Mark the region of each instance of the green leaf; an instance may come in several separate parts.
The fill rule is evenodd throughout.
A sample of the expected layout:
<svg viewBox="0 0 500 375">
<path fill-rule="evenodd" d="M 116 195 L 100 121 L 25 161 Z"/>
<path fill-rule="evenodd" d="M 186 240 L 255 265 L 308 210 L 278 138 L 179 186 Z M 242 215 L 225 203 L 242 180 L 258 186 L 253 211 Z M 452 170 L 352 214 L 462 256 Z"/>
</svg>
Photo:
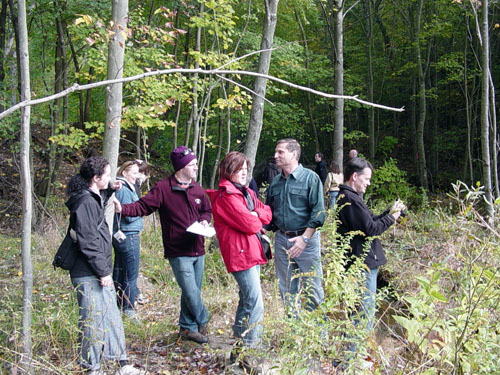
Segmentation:
<svg viewBox="0 0 500 375">
<path fill-rule="evenodd" d="M 443 302 L 447 302 L 447 298 L 442 294 L 439 291 L 435 290 L 431 290 L 429 294 L 434 298 L 439 301 Z"/>
</svg>

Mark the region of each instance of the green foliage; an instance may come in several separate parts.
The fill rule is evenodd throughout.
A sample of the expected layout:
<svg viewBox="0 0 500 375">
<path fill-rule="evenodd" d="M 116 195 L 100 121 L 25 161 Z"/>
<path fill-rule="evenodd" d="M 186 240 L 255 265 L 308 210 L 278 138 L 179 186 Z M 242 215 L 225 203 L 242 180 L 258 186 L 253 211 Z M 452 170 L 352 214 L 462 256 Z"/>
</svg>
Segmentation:
<svg viewBox="0 0 500 375">
<path fill-rule="evenodd" d="M 378 143 L 377 148 L 378 153 L 379 153 L 384 157 L 381 157 L 385 160 L 386 160 L 392 152 L 398 143 L 398 139 L 392 136 L 386 136 Z"/>
<path fill-rule="evenodd" d="M 389 203 L 399 199 L 403 200 L 407 206 L 410 205 L 414 208 L 420 207 L 423 202 L 424 193 L 418 193 L 415 187 L 409 184 L 406 179 L 406 173 L 397 167 L 397 161 L 391 158 L 385 161 L 383 165 L 375 169 L 372 175 L 371 184 L 368 191 L 365 195 L 365 199 L 370 199 L 382 202 Z"/>
<path fill-rule="evenodd" d="M 426 268 L 417 270 L 413 267 L 404 266 L 404 262 L 414 262 L 407 252 L 397 263 L 401 270 L 391 267 L 393 275 L 398 274 L 398 289 L 407 291 L 403 298 L 405 305 L 394 318 L 403 327 L 413 353 L 412 361 L 420 365 L 425 372 L 434 374 L 443 373 L 490 374 L 499 372 L 498 351 L 500 344 L 497 333 L 499 327 L 498 318 L 500 311 L 497 301 L 500 282 L 498 278 L 500 239 L 493 228 L 488 225 L 478 210 L 483 198 L 482 188 L 470 188 L 458 181 L 449 197 L 453 204 L 452 212 L 448 210 L 436 209 L 431 217 L 411 218 L 416 221 L 425 220 L 429 222 L 434 221 L 425 233 L 427 238 L 423 245 L 418 245 L 418 261 Z M 414 238 L 415 234 L 408 231 L 403 240 Z M 500 206 L 496 202 L 494 215 L 498 215 Z"/>
<path fill-rule="evenodd" d="M 85 130 L 74 127 L 70 127 L 69 124 L 59 124 L 56 128 L 56 134 L 48 139 L 50 141 L 60 146 L 76 150 L 81 149 L 88 144 L 89 140 L 99 138 L 103 133 L 105 124 L 97 122 L 89 122 L 85 124 Z"/>
</svg>

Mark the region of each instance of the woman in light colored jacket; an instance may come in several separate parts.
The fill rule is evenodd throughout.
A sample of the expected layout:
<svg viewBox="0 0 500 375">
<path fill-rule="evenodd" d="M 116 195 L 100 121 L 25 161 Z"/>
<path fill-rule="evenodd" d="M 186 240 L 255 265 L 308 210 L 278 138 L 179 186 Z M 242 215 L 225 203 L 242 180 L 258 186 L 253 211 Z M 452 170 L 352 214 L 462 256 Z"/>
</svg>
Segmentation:
<svg viewBox="0 0 500 375">
<path fill-rule="evenodd" d="M 339 166 L 336 162 L 332 161 L 330 164 L 330 169 L 327 175 L 324 186 L 324 195 L 328 197 L 327 204 L 327 208 L 332 209 L 334 208 L 336 200 L 338 196 L 339 192 L 339 185 L 343 183 L 343 174 L 340 170 Z"/>
</svg>

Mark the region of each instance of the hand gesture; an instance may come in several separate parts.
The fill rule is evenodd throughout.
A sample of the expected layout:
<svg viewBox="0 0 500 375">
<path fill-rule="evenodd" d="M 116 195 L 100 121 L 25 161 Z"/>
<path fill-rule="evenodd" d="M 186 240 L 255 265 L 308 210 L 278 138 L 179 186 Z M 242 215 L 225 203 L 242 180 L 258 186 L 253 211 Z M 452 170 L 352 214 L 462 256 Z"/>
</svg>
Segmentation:
<svg viewBox="0 0 500 375">
<path fill-rule="evenodd" d="M 116 190 L 120 190 L 122 186 L 122 181 L 116 180 L 109 183 L 111 189 Z"/>
<path fill-rule="evenodd" d="M 113 197 L 113 203 L 115 207 L 115 212 L 117 213 L 121 213 L 122 210 L 121 205 L 121 204 L 116 197 Z"/>
</svg>

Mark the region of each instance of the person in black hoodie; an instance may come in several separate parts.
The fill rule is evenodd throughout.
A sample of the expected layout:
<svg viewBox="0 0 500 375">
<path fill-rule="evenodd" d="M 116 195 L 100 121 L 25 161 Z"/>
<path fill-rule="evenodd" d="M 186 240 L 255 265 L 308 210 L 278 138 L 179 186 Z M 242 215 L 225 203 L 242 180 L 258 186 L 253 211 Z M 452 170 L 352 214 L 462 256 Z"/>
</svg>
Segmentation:
<svg viewBox="0 0 500 375">
<path fill-rule="evenodd" d="M 98 375 L 105 374 L 101 367 L 101 361 L 105 359 L 118 361 L 119 365 L 115 375 L 140 375 L 146 373 L 128 364 L 126 350 L 124 330 L 120 313 L 117 306 L 116 295 L 112 278 L 111 243 L 111 235 L 105 219 L 104 208 L 113 191 L 122 187 L 119 182 L 110 183 L 111 170 L 108 162 L 100 156 L 94 156 L 85 160 L 81 166 L 79 173 L 71 178 L 66 191 L 69 198 L 66 204 L 70 211 L 70 234 L 78 244 L 79 250 L 74 264 L 70 272 L 71 281 L 76 290 L 79 309 L 79 347 L 80 355 L 79 362 L 89 375 Z"/>
<path fill-rule="evenodd" d="M 375 298 L 377 286 L 377 275 L 379 267 L 386 263 L 386 258 L 379 239 L 372 237 L 381 235 L 386 230 L 398 219 L 405 207 L 403 203 L 398 200 L 390 209 L 377 216 L 372 213 L 364 203 L 362 197 L 370 183 L 373 167 L 368 161 L 360 158 L 353 158 L 346 163 L 344 174 L 344 184 L 340 184 L 338 207 L 340 207 L 339 216 L 340 224 L 338 230 L 341 235 L 347 235 L 351 232 L 359 231 L 363 234 L 356 234 L 350 241 L 351 248 L 349 266 L 353 263 L 352 256 L 364 258 L 364 262 L 367 267 L 364 298 L 361 304 L 361 315 L 367 316 L 366 327 L 368 331 L 373 329 L 375 309 Z M 365 251 L 365 245 L 367 241 L 371 242 L 368 252 Z"/>
</svg>

